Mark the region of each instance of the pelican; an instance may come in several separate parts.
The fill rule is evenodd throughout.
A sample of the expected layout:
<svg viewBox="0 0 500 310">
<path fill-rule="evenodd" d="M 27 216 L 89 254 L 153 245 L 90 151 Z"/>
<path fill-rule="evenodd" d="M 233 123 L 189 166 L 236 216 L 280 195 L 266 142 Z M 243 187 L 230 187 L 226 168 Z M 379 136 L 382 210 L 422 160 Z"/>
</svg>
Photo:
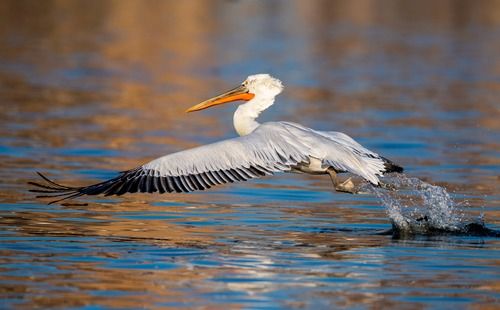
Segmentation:
<svg viewBox="0 0 500 310">
<path fill-rule="evenodd" d="M 78 187 L 63 186 L 38 173 L 46 183 L 28 182 L 38 188 L 31 192 L 42 193 L 37 198 L 49 197 L 54 198 L 49 204 L 86 195 L 120 195 L 137 192 L 154 193 L 189 192 L 208 189 L 215 185 L 258 178 L 280 172 L 291 172 L 318 175 L 329 175 L 336 191 L 351 193 L 358 193 L 350 177 L 342 183 L 337 177 L 338 173 L 347 172 L 357 175 L 376 186 L 381 186 L 379 177 L 391 172 L 402 172 L 403 168 L 361 145 L 344 133 L 331 131 L 317 131 L 299 124 L 290 122 L 269 122 L 261 124 L 257 121 L 258 115 L 273 104 L 277 95 L 281 93 L 284 88 L 281 81 L 267 74 L 258 74 L 250 76 L 238 86 L 222 94 L 202 102 L 190 108 L 185 112 L 193 112 L 235 101 L 243 101 L 234 114 L 233 120 L 234 128 L 240 137 L 233 138 L 159 157 L 139 167 L 121 172 L 116 177 L 93 185 Z"/>
</svg>

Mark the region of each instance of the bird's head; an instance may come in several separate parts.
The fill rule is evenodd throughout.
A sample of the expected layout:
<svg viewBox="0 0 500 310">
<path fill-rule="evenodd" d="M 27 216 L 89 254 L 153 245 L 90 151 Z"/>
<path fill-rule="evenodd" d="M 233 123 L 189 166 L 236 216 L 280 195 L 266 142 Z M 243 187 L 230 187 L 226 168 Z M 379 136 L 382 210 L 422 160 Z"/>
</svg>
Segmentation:
<svg viewBox="0 0 500 310">
<path fill-rule="evenodd" d="M 249 101 L 255 97 L 262 98 L 273 98 L 279 94 L 284 89 L 281 81 L 267 74 L 256 74 L 250 76 L 238 86 L 222 94 L 202 102 L 188 109 L 186 112 L 192 112 L 202 110 L 213 106 L 235 101 L 240 100 Z"/>
<path fill-rule="evenodd" d="M 248 92 L 260 97 L 274 97 L 281 93 L 284 88 L 281 81 L 273 77 L 268 74 L 256 74 L 248 77 L 242 84 L 244 86 L 250 91 Z"/>
</svg>

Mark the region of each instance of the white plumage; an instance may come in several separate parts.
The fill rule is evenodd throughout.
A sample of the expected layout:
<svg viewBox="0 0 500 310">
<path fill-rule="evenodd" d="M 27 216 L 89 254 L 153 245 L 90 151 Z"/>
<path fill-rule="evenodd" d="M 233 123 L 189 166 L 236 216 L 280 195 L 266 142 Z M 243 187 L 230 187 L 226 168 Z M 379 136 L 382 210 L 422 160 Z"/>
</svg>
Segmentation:
<svg viewBox="0 0 500 310">
<path fill-rule="evenodd" d="M 375 184 L 379 182 L 377 176 L 384 172 L 384 160 L 376 154 L 364 148 L 345 134 L 337 132 L 319 132 L 295 123 L 283 122 L 269 122 L 261 125 L 248 135 L 222 141 L 167 155 L 154 160 L 142 166 L 145 170 L 155 170 L 155 176 L 178 176 L 198 174 L 213 171 L 237 169 L 242 169 L 246 170 L 250 167 L 261 167 L 273 172 L 289 171 L 297 165 L 308 166 L 311 157 L 322 160 L 321 172 L 331 165 L 339 172 L 347 171 L 360 176 Z"/>
<path fill-rule="evenodd" d="M 230 139 L 182 151 L 158 158 L 137 168 L 123 172 L 117 177 L 104 182 L 84 187 L 69 187 L 58 184 L 41 175 L 50 185 L 44 185 L 34 182 L 30 183 L 44 189 L 31 190 L 48 194 L 40 197 L 63 197 L 53 202 L 88 194 L 120 195 L 129 192 L 186 192 L 207 189 L 214 185 L 257 178 L 279 172 L 299 172 L 313 174 L 330 174 L 337 190 L 352 192 L 352 188 L 336 182 L 336 172 L 350 172 L 363 178 L 375 185 L 379 184 L 379 177 L 385 172 L 401 172 L 402 168 L 362 146 L 344 133 L 317 131 L 295 123 L 285 122 L 271 122 L 259 124 L 256 120 L 260 113 L 274 103 L 274 99 L 283 89 L 282 82 L 266 74 L 257 74 L 249 77 L 239 86 L 221 95 L 203 102 L 189 109 L 188 112 L 196 111 L 235 100 L 246 100 L 236 110 L 233 120 L 235 129 L 240 136 Z"/>
</svg>

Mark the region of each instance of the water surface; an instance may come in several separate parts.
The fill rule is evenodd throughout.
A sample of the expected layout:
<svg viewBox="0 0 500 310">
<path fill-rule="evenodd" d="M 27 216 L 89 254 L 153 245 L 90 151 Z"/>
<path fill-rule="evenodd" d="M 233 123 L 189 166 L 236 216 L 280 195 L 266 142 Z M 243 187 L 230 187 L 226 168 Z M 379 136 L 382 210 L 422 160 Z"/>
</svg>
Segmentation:
<svg viewBox="0 0 500 310">
<path fill-rule="evenodd" d="M 135 167 L 163 154 L 234 136 L 231 120 L 235 105 L 186 115 L 184 109 L 241 82 L 248 74 L 268 72 L 282 79 L 287 88 L 261 119 L 295 121 L 320 130 L 338 130 L 349 134 L 368 147 L 406 167 L 407 175 L 444 188 L 468 220 L 482 215 L 489 229 L 500 230 L 499 186 L 500 6 L 495 2 L 468 2 L 330 1 L 181 1 L 173 2 L 105 1 L 3 1 L 0 5 L 0 298 L 3 308 L 181 307 L 248 308 L 494 308 L 500 299 L 500 243 L 497 237 L 445 234 L 415 234 L 398 238 L 384 232 L 392 228 L 387 206 L 375 194 L 356 196 L 333 192 L 328 176 L 281 175 L 240 184 L 231 184 L 201 193 L 160 195 L 128 195 L 121 197 L 88 197 L 68 205 L 48 205 L 28 192 L 26 182 L 36 178 L 35 169 L 69 185 L 88 184 L 114 176 L 115 172 Z"/>
</svg>

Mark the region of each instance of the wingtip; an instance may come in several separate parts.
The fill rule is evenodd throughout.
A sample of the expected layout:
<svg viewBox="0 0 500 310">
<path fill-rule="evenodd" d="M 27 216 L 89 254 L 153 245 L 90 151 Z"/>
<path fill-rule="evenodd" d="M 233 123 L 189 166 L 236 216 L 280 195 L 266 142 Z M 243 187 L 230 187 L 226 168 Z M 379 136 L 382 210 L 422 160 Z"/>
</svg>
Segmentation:
<svg viewBox="0 0 500 310">
<path fill-rule="evenodd" d="M 386 165 L 386 172 L 390 173 L 391 172 L 402 173 L 404 172 L 404 168 L 400 166 L 393 163 Z"/>
<path fill-rule="evenodd" d="M 384 157 L 382 157 L 382 158 L 384 162 L 384 167 L 385 169 L 384 173 L 392 173 L 390 172 L 402 173 L 404 172 L 404 168 L 403 167 L 396 164 L 390 160 Z"/>
<path fill-rule="evenodd" d="M 78 190 L 78 188 L 70 187 L 59 184 L 51 180 L 39 171 L 35 171 L 37 175 L 41 177 L 48 184 L 42 184 L 37 182 L 29 181 L 26 183 L 29 185 L 35 186 L 35 189 L 28 189 L 29 192 L 38 193 L 42 193 L 46 195 L 38 195 L 34 197 L 38 198 L 49 198 L 62 197 L 64 198 L 54 200 L 47 203 L 49 205 L 68 199 L 74 198 L 83 195 Z"/>
</svg>

